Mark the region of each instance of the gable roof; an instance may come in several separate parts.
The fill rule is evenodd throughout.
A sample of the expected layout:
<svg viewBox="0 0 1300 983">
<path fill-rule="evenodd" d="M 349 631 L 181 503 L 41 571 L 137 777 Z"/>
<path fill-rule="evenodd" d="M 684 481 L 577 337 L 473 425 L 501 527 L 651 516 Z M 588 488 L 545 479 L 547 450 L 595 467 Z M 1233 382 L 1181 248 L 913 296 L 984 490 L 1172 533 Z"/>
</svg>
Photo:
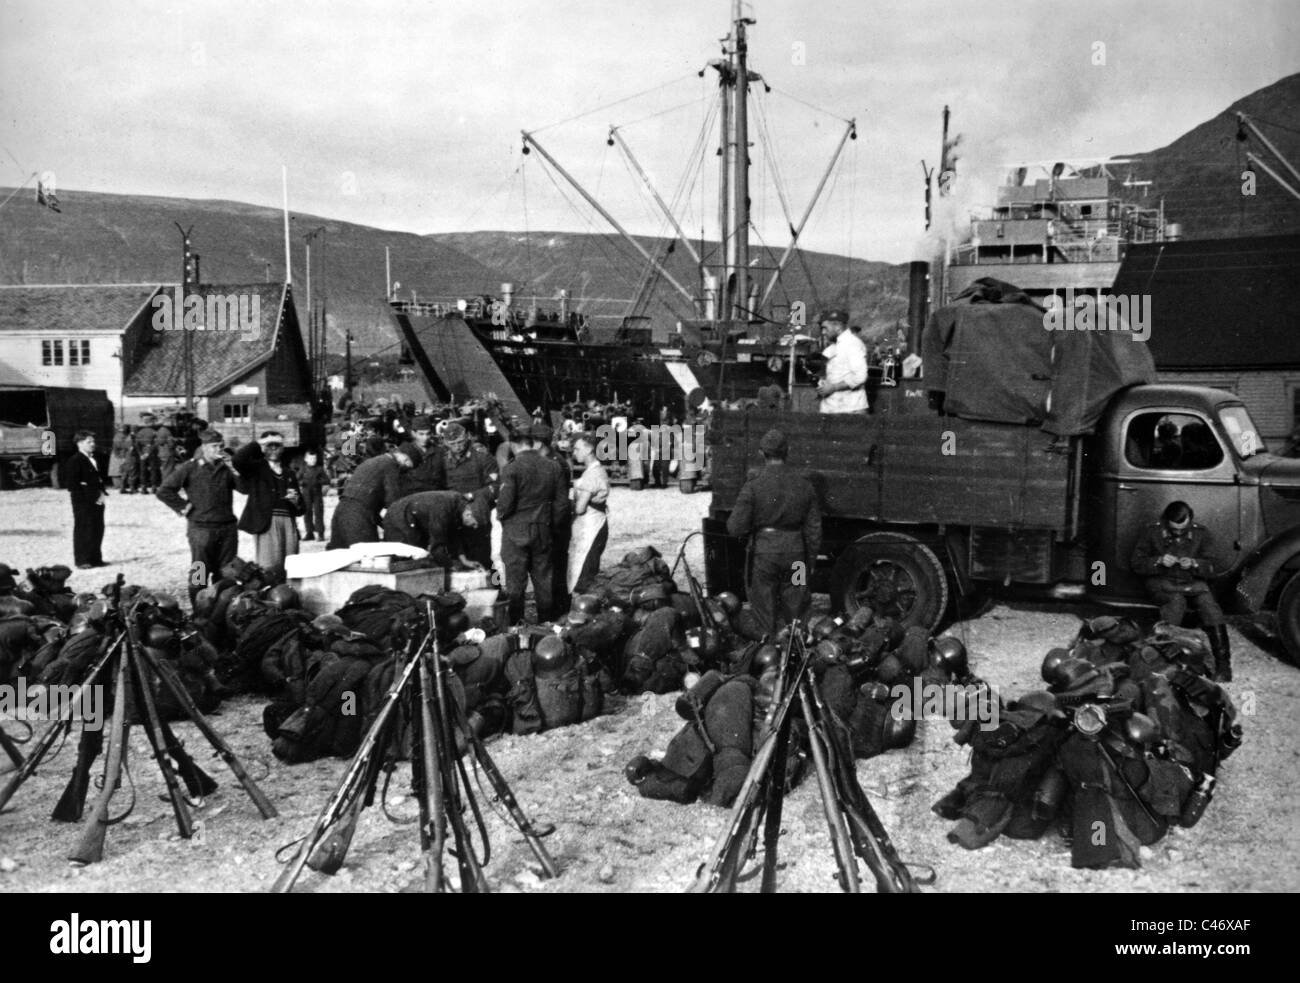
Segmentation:
<svg viewBox="0 0 1300 983">
<path fill-rule="evenodd" d="M 91 284 L 0 287 L 0 331 L 37 331 L 66 334 L 95 330 L 123 331 L 160 287 L 148 284 L 104 285 Z"/>
<path fill-rule="evenodd" d="M 1300 366 L 1300 235 L 1292 235 L 1190 240 L 1129 246 L 1111 294 L 1151 295 L 1152 326 L 1148 342 L 1158 370 L 1275 368 Z"/>
<path fill-rule="evenodd" d="M 260 321 L 255 337 L 250 338 L 235 330 L 220 331 L 214 330 L 190 331 L 195 395 L 209 395 L 251 371 L 270 358 L 277 344 L 289 288 L 283 283 L 256 283 L 252 284 L 208 284 L 186 287 L 186 297 L 197 295 L 206 298 L 213 294 L 232 295 L 246 294 L 258 297 Z M 153 335 L 152 343 L 144 346 L 125 383 L 124 394 L 131 396 L 173 395 L 185 392 L 185 332 L 180 330 L 156 331 L 151 326 L 146 329 Z M 162 291 L 171 299 L 175 294 L 175 286 Z"/>
</svg>

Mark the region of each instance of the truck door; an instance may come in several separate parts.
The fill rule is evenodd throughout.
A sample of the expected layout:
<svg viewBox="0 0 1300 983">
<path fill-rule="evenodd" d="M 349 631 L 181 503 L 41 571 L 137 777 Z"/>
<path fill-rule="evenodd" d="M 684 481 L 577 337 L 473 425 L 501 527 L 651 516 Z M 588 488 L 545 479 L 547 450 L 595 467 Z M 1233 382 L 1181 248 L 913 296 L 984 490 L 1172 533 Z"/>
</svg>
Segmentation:
<svg viewBox="0 0 1300 983">
<path fill-rule="evenodd" d="M 1240 538 L 1239 483 L 1234 459 L 1224 446 L 1211 419 L 1196 410 L 1142 408 L 1123 418 L 1118 453 L 1111 453 L 1104 471 L 1097 476 L 1101 498 L 1112 507 L 1102 510 L 1108 517 L 1096 540 L 1096 550 L 1090 559 L 1106 562 L 1106 585 L 1092 585 L 1092 593 L 1135 598 L 1145 598 L 1144 578 L 1133 573 L 1129 564 L 1137 539 L 1146 526 L 1157 521 L 1167 504 L 1180 499 L 1192 507 L 1195 520 L 1213 535 L 1213 557 L 1219 569 L 1228 569 L 1239 558 L 1232 545 Z"/>
</svg>

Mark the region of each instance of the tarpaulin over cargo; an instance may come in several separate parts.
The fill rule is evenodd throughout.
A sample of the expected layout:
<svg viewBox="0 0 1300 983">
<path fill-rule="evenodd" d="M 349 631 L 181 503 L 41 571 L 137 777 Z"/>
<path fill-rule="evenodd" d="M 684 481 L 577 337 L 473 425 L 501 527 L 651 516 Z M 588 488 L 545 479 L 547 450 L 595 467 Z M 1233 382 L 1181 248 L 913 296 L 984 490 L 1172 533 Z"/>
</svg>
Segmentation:
<svg viewBox="0 0 1300 983">
<path fill-rule="evenodd" d="M 928 390 L 944 394 L 944 412 L 966 419 L 1037 425 L 1058 437 L 1092 432 L 1109 398 L 1128 386 L 1155 381 L 1155 366 L 1146 343 L 1136 340 L 1123 315 L 1104 305 L 1090 311 L 1094 330 L 1047 330 L 1044 310 L 1015 285 L 984 277 L 930 317 L 922 339 L 925 383 Z M 1073 311 L 1065 311 L 1058 322 L 1075 324 Z"/>
</svg>

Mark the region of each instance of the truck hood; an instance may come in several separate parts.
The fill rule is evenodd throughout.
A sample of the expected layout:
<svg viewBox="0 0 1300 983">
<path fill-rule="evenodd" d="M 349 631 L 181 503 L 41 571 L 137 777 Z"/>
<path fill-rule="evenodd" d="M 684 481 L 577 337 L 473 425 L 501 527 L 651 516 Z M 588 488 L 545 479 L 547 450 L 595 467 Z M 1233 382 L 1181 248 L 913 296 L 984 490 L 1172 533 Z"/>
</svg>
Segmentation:
<svg viewBox="0 0 1300 983">
<path fill-rule="evenodd" d="M 1269 454 L 1261 454 L 1242 461 L 1242 468 L 1246 475 L 1260 481 L 1260 505 L 1265 532 L 1269 536 L 1277 535 L 1286 530 L 1300 525 L 1300 460 L 1280 457 Z"/>
<path fill-rule="evenodd" d="M 1264 484 L 1285 488 L 1293 488 L 1300 491 L 1300 458 L 1286 458 L 1267 453 L 1253 456 L 1244 460 L 1241 464 L 1244 473 Z"/>
</svg>

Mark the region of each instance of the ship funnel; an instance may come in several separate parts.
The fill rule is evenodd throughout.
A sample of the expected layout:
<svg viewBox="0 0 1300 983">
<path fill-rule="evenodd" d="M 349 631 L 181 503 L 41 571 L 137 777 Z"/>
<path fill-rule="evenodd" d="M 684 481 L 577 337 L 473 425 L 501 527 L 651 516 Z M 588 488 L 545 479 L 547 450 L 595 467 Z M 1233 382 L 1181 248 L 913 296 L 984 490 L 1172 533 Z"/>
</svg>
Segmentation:
<svg viewBox="0 0 1300 983">
<path fill-rule="evenodd" d="M 910 354 L 920 354 L 921 350 L 922 333 L 928 316 L 930 279 L 930 264 L 924 261 L 912 261 L 909 265 L 909 291 L 907 349 Z"/>
<path fill-rule="evenodd" d="M 1181 240 L 1183 233 L 1183 228 L 1181 223 L 1170 223 L 1165 226 L 1164 235 L 1165 241 L 1173 242 Z"/>
<path fill-rule="evenodd" d="M 500 288 L 501 298 L 505 306 L 508 307 L 512 304 L 513 287 L 513 283 L 501 283 Z"/>
<path fill-rule="evenodd" d="M 717 276 L 712 274 L 706 274 L 703 279 L 704 297 L 704 319 L 711 322 L 717 321 L 717 308 L 719 280 Z"/>
</svg>

